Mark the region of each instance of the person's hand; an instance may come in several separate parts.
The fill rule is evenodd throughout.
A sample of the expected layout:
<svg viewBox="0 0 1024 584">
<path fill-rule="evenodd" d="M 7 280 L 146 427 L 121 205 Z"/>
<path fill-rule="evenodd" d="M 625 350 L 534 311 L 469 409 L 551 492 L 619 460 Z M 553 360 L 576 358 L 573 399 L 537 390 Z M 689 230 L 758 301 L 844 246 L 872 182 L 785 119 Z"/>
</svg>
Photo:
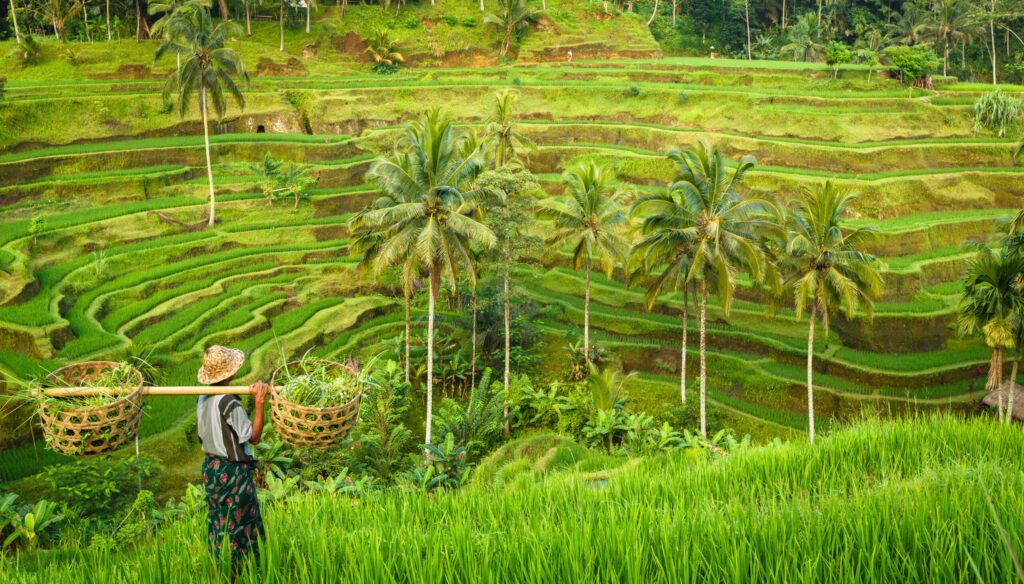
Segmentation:
<svg viewBox="0 0 1024 584">
<path fill-rule="evenodd" d="M 249 391 L 250 395 L 254 396 L 256 403 L 264 403 L 267 394 L 271 387 L 265 382 L 258 382 L 249 386 Z"/>
</svg>

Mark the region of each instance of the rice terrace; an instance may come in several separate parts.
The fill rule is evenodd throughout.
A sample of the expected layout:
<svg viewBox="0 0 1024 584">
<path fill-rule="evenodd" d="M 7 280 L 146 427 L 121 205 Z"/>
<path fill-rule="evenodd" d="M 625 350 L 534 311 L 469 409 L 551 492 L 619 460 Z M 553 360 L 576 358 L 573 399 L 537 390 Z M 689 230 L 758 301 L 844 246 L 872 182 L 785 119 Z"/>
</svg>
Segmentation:
<svg viewBox="0 0 1024 584">
<path fill-rule="evenodd" d="M 1019 0 L 299 0 L 5 0 L 0 7 L 0 582 L 737 582 L 1024 582 L 1024 261 L 1024 4 Z"/>
</svg>

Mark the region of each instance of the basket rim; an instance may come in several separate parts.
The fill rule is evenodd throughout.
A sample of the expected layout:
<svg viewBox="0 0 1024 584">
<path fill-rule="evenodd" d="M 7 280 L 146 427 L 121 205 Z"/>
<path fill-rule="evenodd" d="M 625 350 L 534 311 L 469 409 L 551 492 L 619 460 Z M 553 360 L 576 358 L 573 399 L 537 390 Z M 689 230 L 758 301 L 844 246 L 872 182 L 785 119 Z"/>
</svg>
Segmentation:
<svg viewBox="0 0 1024 584">
<path fill-rule="evenodd" d="M 40 413 L 48 417 L 55 416 L 69 412 L 86 413 L 109 408 L 127 401 L 134 405 L 143 397 L 141 393 L 145 382 L 141 372 L 133 366 L 129 365 L 138 379 L 138 383 L 132 391 L 123 395 L 119 398 L 97 406 L 61 408 L 59 412 L 50 413 L 46 410 L 53 408 L 44 400 L 39 402 Z M 87 365 L 98 365 L 111 368 L 121 365 L 121 362 L 109 361 L 85 361 L 77 363 L 69 364 L 59 368 L 47 375 L 47 380 L 53 382 L 60 378 L 55 376 L 64 370 L 77 368 Z"/>
<path fill-rule="evenodd" d="M 365 392 L 365 388 L 361 387 L 351 399 L 341 405 L 324 407 L 307 406 L 290 401 L 280 395 L 278 388 L 275 382 L 277 376 L 282 370 L 291 365 L 301 363 L 297 360 L 287 362 L 273 371 L 271 378 L 271 405 L 275 407 L 279 403 L 298 410 L 311 413 L 320 412 L 334 412 L 343 410 L 350 407 L 353 403 L 359 400 Z M 348 371 L 353 374 L 357 374 L 351 367 L 333 360 L 317 358 L 317 360 Z"/>
</svg>

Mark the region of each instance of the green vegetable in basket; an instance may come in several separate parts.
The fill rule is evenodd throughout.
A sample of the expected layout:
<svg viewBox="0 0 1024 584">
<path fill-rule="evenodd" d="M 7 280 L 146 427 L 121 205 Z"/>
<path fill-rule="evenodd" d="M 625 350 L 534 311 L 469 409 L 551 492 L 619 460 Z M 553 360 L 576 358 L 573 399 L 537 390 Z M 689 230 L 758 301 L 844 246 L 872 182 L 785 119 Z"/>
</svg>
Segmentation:
<svg viewBox="0 0 1024 584">
<path fill-rule="evenodd" d="M 304 358 L 296 364 L 284 369 L 280 385 L 279 395 L 287 401 L 309 407 L 322 408 L 339 406 L 348 402 L 358 394 L 359 380 L 356 375 L 345 369 L 329 362 L 311 358 Z"/>
</svg>

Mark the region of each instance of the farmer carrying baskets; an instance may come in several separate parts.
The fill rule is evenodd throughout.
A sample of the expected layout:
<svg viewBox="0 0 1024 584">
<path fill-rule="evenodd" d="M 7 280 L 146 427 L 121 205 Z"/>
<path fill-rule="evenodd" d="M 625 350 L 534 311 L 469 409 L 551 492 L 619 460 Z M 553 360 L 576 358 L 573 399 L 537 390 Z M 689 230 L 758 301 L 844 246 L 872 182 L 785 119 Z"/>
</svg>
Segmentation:
<svg viewBox="0 0 1024 584">
<path fill-rule="evenodd" d="M 253 475 L 255 463 L 248 445 L 260 443 L 264 422 L 264 405 L 269 386 L 261 381 L 248 387 L 255 400 L 254 416 L 252 422 L 243 409 L 237 395 L 203 395 L 198 398 L 197 411 L 197 426 L 203 449 L 206 454 L 202 469 L 208 508 L 208 545 L 213 553 L 217 552 L 225 535 L 229 538 L 231 549 L 232 577 L 241 560 L 249 554 L 258 559 L 260 542 L 265 536 Z M 207 349 L 197 377 L 201 385 L 228 385 L 244 362 L 243 351 L 214 345 Z"/>
</svg>

